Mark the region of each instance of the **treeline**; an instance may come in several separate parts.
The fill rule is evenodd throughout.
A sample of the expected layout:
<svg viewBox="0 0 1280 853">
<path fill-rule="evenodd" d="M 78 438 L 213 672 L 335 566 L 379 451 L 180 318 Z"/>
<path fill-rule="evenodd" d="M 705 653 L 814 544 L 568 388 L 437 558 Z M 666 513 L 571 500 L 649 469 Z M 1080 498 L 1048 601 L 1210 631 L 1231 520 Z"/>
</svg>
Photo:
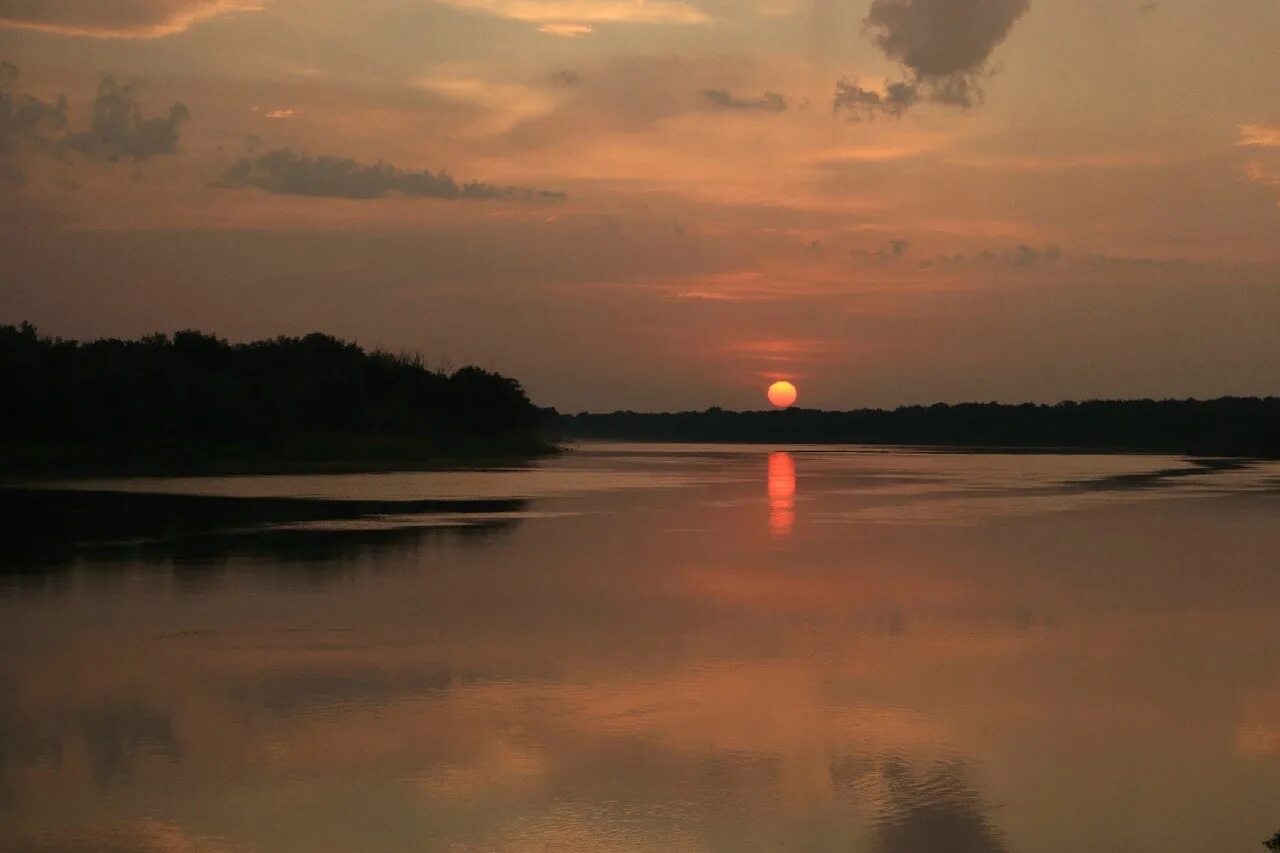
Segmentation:
<svg viewBox="0 0 1280 853">
<path fill-rule="evenodd" d="M 454 455 L 529 453 L 547 449 L 542 433 L 554 414 L 534 407 L 517 381 L 473 366 L 450 372 L 427 370 L 420 358 L 366 351 L 356 345 L 322 333 L 237 344 L 195 331 L 151 335 L 138 340 L 104 339 L 86 343 L 40 336 L 32 325 L 0 326 L 0 436 L 8 468 L 119 462 L 120 469 L 151 461 L 226 463 L 336 461 L 387 461 Z"/>
<path fill-rule="evenodd" d="M 1059 403 L 1054 405 L 979 403 L 952 405 L 909 406 L 891 410 L 824 411 L 807 409 L 755 412 L 736 412 L 713 408 L 705 411 L 651 414 L 622 411 L 606 414 L 583 413 L 561 419 L 566 438 L 698 442 L 841 443 L 1027 448 L 1080 448 L 1110 450 L 1144 450 L 1193 454 L 1280 457 L 1280 398 L 1223 398 L 1212 400 L 1105 400 Z"/>
</svg>

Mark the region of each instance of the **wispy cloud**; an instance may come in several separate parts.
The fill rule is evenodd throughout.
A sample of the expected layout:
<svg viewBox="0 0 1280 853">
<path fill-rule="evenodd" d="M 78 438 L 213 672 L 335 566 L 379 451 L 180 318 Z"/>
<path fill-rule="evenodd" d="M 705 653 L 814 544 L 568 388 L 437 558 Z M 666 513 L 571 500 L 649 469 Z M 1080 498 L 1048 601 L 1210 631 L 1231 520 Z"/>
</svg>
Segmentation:
<svg viewBox="0 0 1280 853">
<path fill-rule="evenodd" d="M 197 23 L 230 13 L 263 11 L 264 0 L 0 0 L 0 27 L 32 30 L 72 36 L 84 36 L 102 38 L 156 38 L 183 32 Z"/>
<path fill-rule="evenodd" d="M 681 0 L 437 0 L 453 7 L 514 20 L 543 24 L 561 24 L 565 22 L 596 23 L 682 24 L 696 24 L 710 22 L 709 16 Z"/>
<path fill-rule="evenodd" d="M 1276 148 L 1280 147 L 1280 125 L 1240 124 L 1238 128 L 1237 146 L 1253 147 Z"/>
<path fill-rule="evenodd" d="M 539 32 L 550 35 L 567 38 L 576 38 L 585 36 L 594 32 L 594 27 L 588 24 L 574 23 L 545 23 L 538 27 Z"/>
<path fill-rule="evenodd" d="M 433 75 L 422 77 L 414 81 L 414 86 L 453 101 L 478 107 L 488 113 L 488 119 L 482 123 L 482 133 L 501 133 L 524 121 L 548 114 L 567 96 L 561 92 L 549 91 L 544 87 L 534 87 L 513 83 L 488 80 L 443 70 Z"/>
<path fill-rule="evenodd" d="M 800 362 L 829 357 L 847 347 L 847 342 L 827 339 L 807 339 L 771 339 L 747 341 L 730 344 L 723 349 L 729 353 L 754 357 L 762 361 L 783 363 Z"/>
</svg>

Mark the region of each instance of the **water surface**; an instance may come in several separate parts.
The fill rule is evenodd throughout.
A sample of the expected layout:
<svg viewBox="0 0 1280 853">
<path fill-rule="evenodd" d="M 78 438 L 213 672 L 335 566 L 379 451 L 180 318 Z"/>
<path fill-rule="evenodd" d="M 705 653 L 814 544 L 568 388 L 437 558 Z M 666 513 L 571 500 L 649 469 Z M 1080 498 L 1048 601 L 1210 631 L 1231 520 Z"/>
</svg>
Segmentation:
<svg viewBox="0 0 1280 853">
<path fill-rule="evenodd" d="M 198 524 L 62 524 L 54 543 L 27 534 L 0 577 L 0 849 L 174 851 L 628 850 L 1079 851 L 1258 851 L 1280 822 L 1280 464 L 1148 456 L 953 454 L 888 449 L 586 444 L 576 452 L 521 469 L 326 476 L 113 480 L 59 485 L 95 491 L 216 496 L 236 509 Z M 343 506 L 343 512 L 283 513 L 281 500 L 303 497 Z"/>
</svg>

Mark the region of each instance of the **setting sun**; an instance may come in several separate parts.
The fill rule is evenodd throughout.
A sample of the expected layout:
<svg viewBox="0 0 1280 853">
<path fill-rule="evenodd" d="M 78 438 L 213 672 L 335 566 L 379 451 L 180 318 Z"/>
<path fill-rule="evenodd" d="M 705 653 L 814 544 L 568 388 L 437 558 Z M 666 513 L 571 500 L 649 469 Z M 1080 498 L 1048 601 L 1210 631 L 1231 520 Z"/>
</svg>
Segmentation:
<svg viewBox="0 0 1280 853">
<path fill-rule="evenodd" d="M 777 381 L 770 386 L 767 393 L 768 398 L 771 404 L 778 408 L 784 409 L 790 407 L 797 400 L 797 388 L 789 381 Z"/>
</svg>

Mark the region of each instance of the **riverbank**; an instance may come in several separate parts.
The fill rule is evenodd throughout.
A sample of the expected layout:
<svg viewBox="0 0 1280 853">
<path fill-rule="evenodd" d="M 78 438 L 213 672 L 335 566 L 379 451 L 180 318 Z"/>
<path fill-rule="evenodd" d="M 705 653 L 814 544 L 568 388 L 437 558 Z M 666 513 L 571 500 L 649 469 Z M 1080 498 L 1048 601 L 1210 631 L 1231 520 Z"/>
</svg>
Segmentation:
<svg viewBox="0 0 1280 853">
<path fill-rule="evenodd" d="M 515 467 L 562 451 L 557 444 L 526 432 L 512 435 L 443 439 L 388 435 L 351 436 L 333 435 L 310 435 L 287 441 L 259 443 L 158 443 L 140 447 L 112 447 L 80 442 L 0 442 L 0 479 L 12 481 L 89 477 L 175 476 L 384 472 L 396 470 L 441 470 L 477 467 Z"/>
</svg>

